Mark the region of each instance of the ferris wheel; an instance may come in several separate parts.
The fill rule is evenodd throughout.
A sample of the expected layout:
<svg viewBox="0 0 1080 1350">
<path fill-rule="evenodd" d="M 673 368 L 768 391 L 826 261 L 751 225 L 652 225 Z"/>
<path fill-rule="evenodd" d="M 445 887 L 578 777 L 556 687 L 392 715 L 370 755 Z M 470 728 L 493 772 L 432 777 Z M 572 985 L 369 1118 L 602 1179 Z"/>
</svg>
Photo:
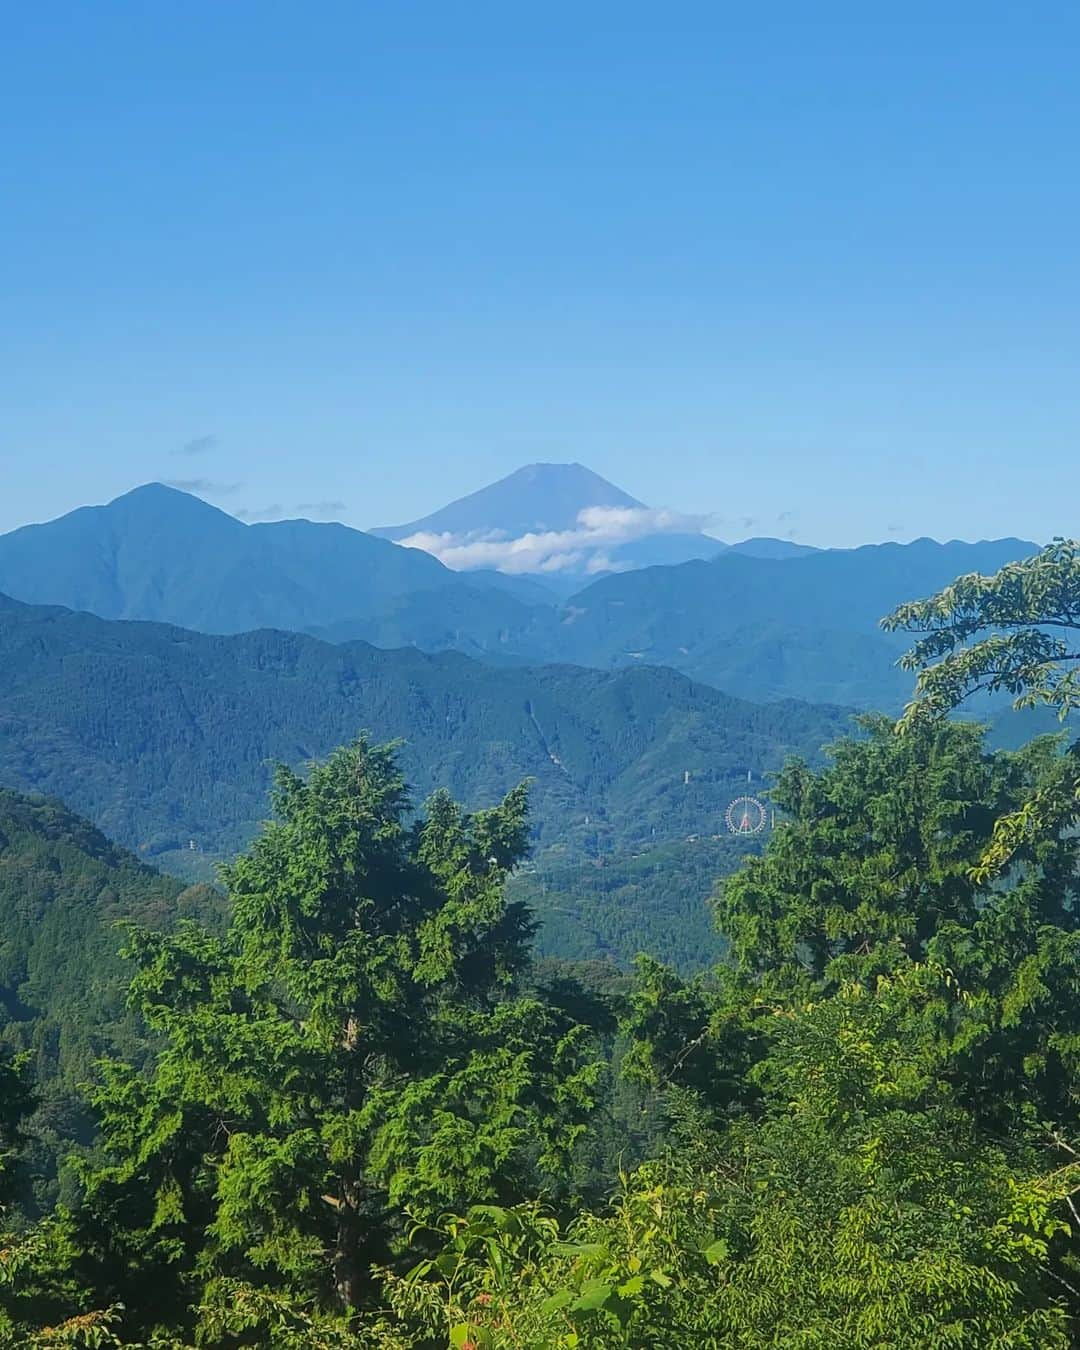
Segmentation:
<svg viewBox="0 0 1080 1350">
<path fill-rule="evenodd" d="M 765 805 L 757 797 L 750 795 L 742 795 L 735 798 L 729 805 L 725 813 L 725 820 L 729 832 L 736 835 L 755 835 L 764 831 L 768 823 L 768 813 Z"/>
</svg>

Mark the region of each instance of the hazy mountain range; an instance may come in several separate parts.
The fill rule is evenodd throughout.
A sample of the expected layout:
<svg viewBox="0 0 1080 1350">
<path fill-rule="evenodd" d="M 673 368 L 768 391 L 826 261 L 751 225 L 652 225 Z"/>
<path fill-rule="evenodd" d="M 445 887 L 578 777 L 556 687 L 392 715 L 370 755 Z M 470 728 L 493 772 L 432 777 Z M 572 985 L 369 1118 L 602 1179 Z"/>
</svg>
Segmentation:
<svg viewBox="0 0 1080 1350">
<path fill-rule="evenodd" d="M 643 947 L 690 968 L 716 955 L 705 896 L 754 841 L 728 836 L 723 811 L 751 773 L 756 789 L 793 752 L 812 759 L 851 726 L 848 708 L 898 708 L 910 692 L 910 678 L 895 666 L 902 643 L 881 633 L 877 620 L 902 600 L 934 591 L 962 572 L 989 572 L 1034 550 L 1025 540 L 870 545 L 852 550 L 815 550 L 784 540 L 757 539 L 730 546 L 638 502 L 581 466 L 534 465 L 423 519 L 378 534 L 303 520 L 248 525 L 182 491 L 151 483 L 114 500 L 0 536 L 0 785 L 59 796 L 119 842 L 181 875 L 209 877 L 215 861 L 244 846 L 264 814 L 272 761 L 299 765 L 366 729 L 379 740 L 401 738 L 404 765 L 419 798 L 443 784 L 472 807 L 488 804 L 524 777 L 532 778 L 536 860 L 513 884 L 541 916 L 544 949 L 576 956 L 607 954 L 624 961 Z M 616 570 L 588 576 L 597 561 Z M 530 573 L 537 559 L 559 565 Z"/>
<path fill-rule="evenodd" d="M 150 484 L 110 502 L 0 536 L 0 591 L 30 603 L 57 604 L 109 618 L 166 622 L 208 633 L 237 633 L 265 627 L 304 632 L 332 641 L 364 640 L 385 648 L 411 646 L 427 652 L 458 651 L 500 664 L 566 662 L 603 669 L 644 663 L 670 666 L 727 692 L 756 699 L 788 697 L 897 708 L 911 688 L 909 678 L 894 667 L 901 643 L 882 634 L 877 621 L 898 602 L 934 591 L 962 572 L 989 572 L 1036 549 L 1024 540 L 870 545 L 853 550 L 814 550 L 782 540 L 750 540 L 730 547 L 701 534 L 655 533 L 624 541 L 620 564 L 626 566 L 636 550 L 697 548 L 711 556 L 621 571 L 591 580 L 561 572 L 562 597 L 548 588 L 549 577 L 493 569 L 453 570 L 426 551 L 344 526 L 300 520 L 247 525 L 191 495 Z M 534 526 L 565 541 L 593 510 L 638 527 L 657 514 L 581 466 L 531 466 L 428 517 L 388 532 L 413 540 L 485 534 L 492 545 L 520 543 Z"/>
</svg>

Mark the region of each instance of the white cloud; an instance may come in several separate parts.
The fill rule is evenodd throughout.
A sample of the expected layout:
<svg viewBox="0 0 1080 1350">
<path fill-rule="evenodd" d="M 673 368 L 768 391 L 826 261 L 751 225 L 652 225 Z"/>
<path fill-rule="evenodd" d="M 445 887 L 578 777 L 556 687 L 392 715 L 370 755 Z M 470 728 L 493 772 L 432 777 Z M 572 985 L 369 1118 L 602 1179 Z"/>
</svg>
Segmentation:
<svg viewBox="0 0 1080 1350">
<path fill-rule="evenodd" d="M 593 575 L 628 570 L 630 564 L 611 559 L 606 553 L 597 553 L 588 559 L 585 568 L 586 574 Z"/>
<path fill-rule="evenodd" d="M 528 532 L 516 538 L 507 538 L 504 531 L 473 532 L 464 534 L 421 532 L 398 541 L 401 545 L 428 551 L 453 570 L 492 568 L 511 573 L 534 572 L 556 572 L 584 567 L 590 573 L 619 569 L 606 553 L 608 549 L 656 534 L 704 531 L 709 522 L 706 518 L 688 516 L 662 509 L 593 506 L 579 512 L 575 527 L 566 530 Z"/>
</svg>

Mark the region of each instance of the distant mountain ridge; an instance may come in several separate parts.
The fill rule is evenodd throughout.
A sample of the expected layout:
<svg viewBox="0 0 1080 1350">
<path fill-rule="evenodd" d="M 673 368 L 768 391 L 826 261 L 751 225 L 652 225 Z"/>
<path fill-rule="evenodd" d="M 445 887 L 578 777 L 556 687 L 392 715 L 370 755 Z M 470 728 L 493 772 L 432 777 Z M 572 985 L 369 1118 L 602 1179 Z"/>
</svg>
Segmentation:
<svg viewBox="0 0 1080 1350">
<path fill-rule="evenodd" d="M 504 666 L 561 662 L 607 670 L 641 664 L 665 665 L 736 696 L 759 700 L 790 697 L 896 711 L 910 693 L 911 680 L 895 666 L 904 641 L 881 632 L 878 620 L 900 602 L 932 593 L 964 572 L 989 573 L 1037 549 L 1025 540 L 888 543 L 847 550 L 811 550 L 784 540 L 750 539 L 705 558 L 608 574 L 563 592 L 563 602 L 539 579 L 485 570 L 456 573 L 425 553 L 339 525 L 292 521 L 247 526 L 187 493 L 152 484 L 109 503 L 0 536 L 0 590 L 30 603 L 57 604 L 105 617 L 167 622 L 202 632 L 227 634 L 270 628 L 309 633 L 333 642 L 361 640 L 383 648 L 411 647 L 430 652 L 456 651 Z"/>
<path fill-rule="evenodd" d="M 738 553 L 747 556 L 782 560 L 805 556 L 822 551 L 814 546 L 798 543 L 790 539 L 782 539 L 764 536 L 755 536 L 731 545 L 726 545 L 713 556 L 720 556 L 721 552 Z"/>
<path fill-rule="evenodd" d="M 0 537 L 0 590 L 30 603 L 57 604 L 114 619 L 138 619 L 173 623 L 207 632 L 230 633 L 270 626 L 301 631 L 348 618 L 357 627 L 372 625 L 427 596 L 427 621 L 434 626 L 404 640 L 452 646 L 454 634 L 468 630 L 482 642 L 486 633 L 527 622 L 529 604 L 549 598 L 538 594 L 524 602 L 530 583 L 455 574 L 425 552 L 401 547 L 340 524 L 292 520 L 248 525 L 192 495 L 158 484 L 147 484 L 103 506 L 84 507 L 45 524 L 27 526 Z"/>
<path fill-rule="evenodd" d="M 793 696 L 866 708 L 897 709 L 911 693 L 911 677 L 895 665 L 908 640 L 882 632 L 878 621 L 902 601 L 932 594 L 964 573 L 995 573 L 1003 564 L 1036 553 L 1037 545 L 1020 539 L 940 543 L 924 538 L 909 544 L 890 542 L 848 550 L 821 550 L 790 558 L 756 557 L 731 549 L 710 561 L 647 569 L 599 579 L 569 600 L 560 632 L 562 658 L 600 668 L 644 662 L 667 665 L 741 697 L 765 700 Z"/>
</svg>

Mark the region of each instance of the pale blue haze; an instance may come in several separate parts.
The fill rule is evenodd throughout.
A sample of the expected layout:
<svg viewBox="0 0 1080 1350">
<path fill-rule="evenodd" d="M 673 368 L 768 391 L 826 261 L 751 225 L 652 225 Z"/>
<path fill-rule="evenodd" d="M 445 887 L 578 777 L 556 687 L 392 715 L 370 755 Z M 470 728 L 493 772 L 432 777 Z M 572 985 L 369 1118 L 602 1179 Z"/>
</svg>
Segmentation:
<svg viewBox="0 0 1080 1350">
<path fill-rule="evenodd" d="M 716 534 L 781 533 L 824 545 L 894 537 L 1080 534 L 1080 10 L 1068 5 L 377 4 L 349 3 L 43 3 L 6 6 L 0 73 L 4 142 L 0 223 L 0 531 L 115 495 L 150 478 L 209 483 L 208 496 L 229 510 L 299 509 L 364 526 L 412 520 L 530 460 L 580 460 L 648 504 L 716 516 Z"/>
</svg>

